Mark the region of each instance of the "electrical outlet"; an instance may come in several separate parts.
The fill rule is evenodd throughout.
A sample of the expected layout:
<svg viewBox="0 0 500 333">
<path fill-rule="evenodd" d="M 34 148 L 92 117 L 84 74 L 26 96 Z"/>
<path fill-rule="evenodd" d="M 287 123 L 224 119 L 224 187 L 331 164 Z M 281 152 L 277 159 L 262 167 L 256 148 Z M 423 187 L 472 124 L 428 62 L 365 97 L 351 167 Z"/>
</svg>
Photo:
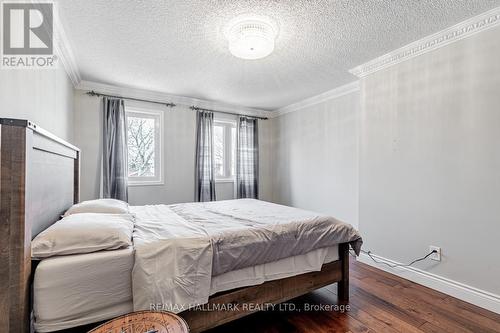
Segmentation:
<svg viewBox="0 0 500 333">
<path fill-rule="evenodd" d="M 435 250 L 436 252 L 429 256 L 430 259 L 433 260 L 437 261 L 441 261 L 441 248 L 436 246 L 430 246 L 429 248 L 429 252 L 431 252 Z"/>
</svg>

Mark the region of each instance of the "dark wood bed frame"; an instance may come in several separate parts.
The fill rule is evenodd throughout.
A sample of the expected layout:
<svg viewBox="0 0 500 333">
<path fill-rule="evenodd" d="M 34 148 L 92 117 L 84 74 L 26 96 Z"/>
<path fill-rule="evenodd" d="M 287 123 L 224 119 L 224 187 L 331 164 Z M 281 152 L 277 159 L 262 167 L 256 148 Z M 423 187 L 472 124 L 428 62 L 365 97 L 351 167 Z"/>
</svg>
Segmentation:
<svg viewBox="0 0 500 333">
<path fill-rule="evenodd" d="M 0 292 L 0 332 L 13 332 L 17 333 L 33 331 L 32 298 L 31 291 L 32 277 L 35 266 L 31 259 L 31 240 L 39 233 L 58 220 L 61 214 L 73 204 L 79 202 L 80 154 L 79 149 L 34 124 L 26 120 L 0 118 Z M 339 244 L 339 260 L 322 266 L 322 270 L 278 280 L 270 281 L 260 285 L 232 290 L 214 295 L 209 300 L 209 305 L 233 305 L 233 310 L 205 311 L 186 311 L 180 314 L 189 324 L 191 332 L 197 333 L 247 315 L 257 310 L 234 305 L 250 304 L 260 305 L 281 303 L 333 283 L 338 283 L 338 302 L 347 302 L 349 293 L 349 259 L 348 244 Z"/>
</svg>

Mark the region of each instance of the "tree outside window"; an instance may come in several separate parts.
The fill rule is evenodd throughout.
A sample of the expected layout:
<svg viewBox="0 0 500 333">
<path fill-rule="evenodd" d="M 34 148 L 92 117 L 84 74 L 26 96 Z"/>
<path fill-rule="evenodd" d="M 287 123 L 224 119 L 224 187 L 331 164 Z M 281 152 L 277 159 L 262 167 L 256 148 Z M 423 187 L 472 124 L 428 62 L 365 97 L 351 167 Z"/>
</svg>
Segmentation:
<svg viewBox="0 0 500 333">
<path fill-rule="evenodd" d="M 130 185 L 152 185 L 161 184 L 163 179 L 161 154 L 163 117 L 162 111 L 130 109 L 127 108 L 127 134 L 128 156 L 128 176 Z"/>
</svg>

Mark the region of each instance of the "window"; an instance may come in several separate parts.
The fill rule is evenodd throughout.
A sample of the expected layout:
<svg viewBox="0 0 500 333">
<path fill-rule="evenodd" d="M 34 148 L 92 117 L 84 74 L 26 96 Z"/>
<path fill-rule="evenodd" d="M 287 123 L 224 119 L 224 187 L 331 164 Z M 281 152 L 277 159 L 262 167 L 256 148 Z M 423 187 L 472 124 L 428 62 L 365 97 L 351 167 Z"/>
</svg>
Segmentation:
<svg viewBox="0 0 500 333">
<path fill-rule="evenodd" d="M 215 172 L 216 181 L 234 181 L 234 176 L 236 172 L 235 168 L 236 154 L 236 126 L 235 122 L 227 121 L 214 121 L 214 150 Z"/>
<path fill-rule="evenodd" d="M 127 128 L 128 162 L 128 179 L 129 185 L 156 185 L 163 184 L 162 155 L 163 115 L 162 111 L 137 109 L 127 108 L 126 112 Z"/>
</svg>

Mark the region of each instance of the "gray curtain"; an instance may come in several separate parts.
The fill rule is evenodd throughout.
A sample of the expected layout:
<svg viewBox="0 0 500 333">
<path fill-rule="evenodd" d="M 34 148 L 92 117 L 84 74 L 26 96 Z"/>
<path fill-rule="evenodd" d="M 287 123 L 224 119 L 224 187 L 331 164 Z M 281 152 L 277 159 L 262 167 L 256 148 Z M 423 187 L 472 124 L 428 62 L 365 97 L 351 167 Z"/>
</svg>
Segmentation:
<svg viewBox="0 0 500 333">
<path fill-rule="evenodd" d="M 237 198 L 258 198 L 258 178 L 259 160 L 258 137 L 258 120 L 253 118 L 243 117 L 239 117 L 238 126 L 237 153 L 236 159 L 237 167 L 236 177 L 237 185 Z"/>
<path fill-rule="evenodd" d="M 197 202 L 216 201 L 215 184 L 214 156 L 213 120 L 214 118 L 213 112 L 205 111 L 197 111 L 197 135 L 196 154 L 195 177 L 195 198 Z"/>
<path fill-rule="evenodd" d="M 111 198 L 128 201 L 128 178 L 127 143 L 126 120 L 123 100 L 105 97 L 103 100 L 103 145 L 102 168 L 102 194 L 104 198 Z"/>
</svg>

